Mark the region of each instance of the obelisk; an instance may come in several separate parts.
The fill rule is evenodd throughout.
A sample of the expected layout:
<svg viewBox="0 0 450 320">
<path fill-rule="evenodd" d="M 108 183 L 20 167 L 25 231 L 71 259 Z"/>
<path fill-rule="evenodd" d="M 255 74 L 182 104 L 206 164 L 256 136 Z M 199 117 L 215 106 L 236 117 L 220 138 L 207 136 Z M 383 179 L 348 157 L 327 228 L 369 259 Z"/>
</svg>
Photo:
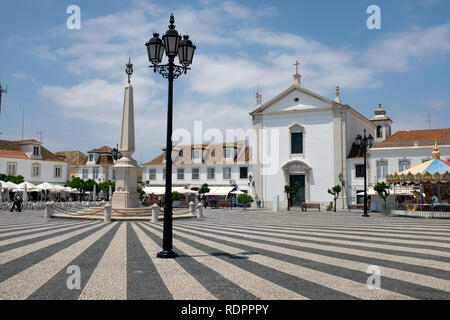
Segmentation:
<svg viewBox="0 0 450 320">
<path fill-rule="evenodd" d="M 130 60 L 126 67 L 126 72 L 128 76 L 128 83 L 125 88 L 122 122 L 120 144 L 119 151 L 123 156 L 115 162 L 117 163 L 112 167 L 115 171 L 116 182 L 115 183 L 115 190 L 112 197 L 112 207 L 120 209 L 127 208 L 135 208 L 139 207 L 139 196 L 137 190 L 137 175 L 138 171 L 137 162 L 131 157 L 135 150 L 134 119 L 133 88 L 130 83 L 130 78 L 133 71 L 133 65 Z"/>
</svg>

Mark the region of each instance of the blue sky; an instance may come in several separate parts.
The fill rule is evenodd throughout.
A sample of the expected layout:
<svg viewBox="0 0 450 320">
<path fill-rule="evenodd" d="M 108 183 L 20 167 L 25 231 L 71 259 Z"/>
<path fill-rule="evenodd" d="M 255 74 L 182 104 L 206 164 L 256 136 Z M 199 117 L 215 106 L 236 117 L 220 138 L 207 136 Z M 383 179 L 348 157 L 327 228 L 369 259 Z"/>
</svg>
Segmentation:
<svg viewBox="0 0 450 320">
<path fill-rule="evenodd" d="M 197 48 L 192 70 L 175 81 L 175 112 L 174 127 L 192 131 L 194 121 L 203 120 L 203 129 L 249 128 L 252 124 L 248 113 L 255 108 L 255 92 L 261 92 L 266 102 L 291 84 L 295 60 L 303 61 L 300 70 L 304 87 L 330 98 L 334 98 L 335 86 L 340 85 L 342 102 L 351 106 L 367 117 L 371 117 L 378 103 L 382 103 L 394 123 L 392 130 L 427 129 L 427 110 L 431 115 L 431 128 L 450 128 L 450 63 L 450 2 L 445 0 L 348 1 L 218 1 L 208 0 L 190 1 L 149 1 L 137 0 L 123 1 L 1 0 L 0 21 L 0 81 L 8 86 L 8 92 L 3 101 L 0 123 L 0 139 L 20 139 L 22 109 L 25 113 L 24 138 L 38 138 L 37 132 L 42 131 L 45 146 L 51 150 L 86 150 L 104 145 L 114 146 L 119 140 L 124 87 L 126 83 L 125 64 L 130 56 L 135 66 L 132 80 L 135 96 L 136 149 L 135 158 L 139 161 L 148 161 L 158 154 L 165 143 L 167 93 L 167 81 L 149 70 L 144 45 L 154 32 L 165 33 L 170 13 L 174 13 L 178 32 L 190 35 Z M 368 30 L 366 8 L 373 3 L 381 7 L 381 30 Z M 81 8 L 81 30 L 68 30 L 66 8 L 73 3 Z"/>
</svg>

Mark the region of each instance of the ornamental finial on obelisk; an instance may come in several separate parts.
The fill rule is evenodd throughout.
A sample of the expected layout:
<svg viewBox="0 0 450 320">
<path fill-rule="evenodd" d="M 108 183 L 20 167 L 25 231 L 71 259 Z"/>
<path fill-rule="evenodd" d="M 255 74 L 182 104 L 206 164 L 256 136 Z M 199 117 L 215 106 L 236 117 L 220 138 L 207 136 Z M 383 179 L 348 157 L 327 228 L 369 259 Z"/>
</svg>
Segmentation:
<svg viewBox="0 0 450 320">
<path fill-rule="evenodd" d="M 126 67 L 125 71 L 128 76 L 128 84 L 130 84 L 130 79 L 133 72 L 133 63 L 132 65 L 131 60 L 129 57 L 129 61 L 126 65 Z"/>
</svg>

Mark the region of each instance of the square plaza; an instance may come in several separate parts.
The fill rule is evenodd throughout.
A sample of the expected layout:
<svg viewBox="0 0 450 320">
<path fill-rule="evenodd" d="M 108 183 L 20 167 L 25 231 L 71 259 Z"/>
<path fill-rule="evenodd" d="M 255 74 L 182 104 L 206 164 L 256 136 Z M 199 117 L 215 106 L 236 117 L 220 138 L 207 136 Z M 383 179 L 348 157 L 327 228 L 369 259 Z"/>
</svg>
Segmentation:
<svg viewBox="0 0 450 320">
<path fill-rule="evenodd" d="M 304 212 L 296 211 L 276 213 L 266 210 L 244 210 L 216 209 L 205 211 L 205 217 L 200 219 L 173 220 L 174 250 L 179 256 L 174 259 L 157 259 L 156 254 L 162 247 L 162 222 L 120 221 L 107 224 L 93 220 L 53 219 L 42 219 L 42 211 L 26 211 L 19 214 L 2 211 L 0 215 L 0 299 L 87 299 L 230 300 L 381 299 L 449 299 L 450 224 L 447 220 L 388 217 L 373 212 L 370 218 L 362 218 L 360 212 Z M 380 282 L 373 279 L 378 273 Z"/>
</svg>

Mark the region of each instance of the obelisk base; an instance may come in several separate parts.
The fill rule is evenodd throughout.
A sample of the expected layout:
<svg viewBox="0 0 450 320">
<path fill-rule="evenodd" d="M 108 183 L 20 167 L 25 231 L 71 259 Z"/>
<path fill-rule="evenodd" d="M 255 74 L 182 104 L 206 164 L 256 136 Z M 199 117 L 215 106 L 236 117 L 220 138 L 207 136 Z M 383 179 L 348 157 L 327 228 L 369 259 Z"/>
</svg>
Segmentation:
<svg viewBox="0 0 450 320">
<path fill-rule="evenodd" d="M 118 208 L 116 209 L 131 208 L 138 208 L 140 200 L 139 199 L 139 194 L 136 192 L 119 191 L 115 191 L 113 194 L 112 201 L 112 207 L 113 209 Z"/>
</svg>

